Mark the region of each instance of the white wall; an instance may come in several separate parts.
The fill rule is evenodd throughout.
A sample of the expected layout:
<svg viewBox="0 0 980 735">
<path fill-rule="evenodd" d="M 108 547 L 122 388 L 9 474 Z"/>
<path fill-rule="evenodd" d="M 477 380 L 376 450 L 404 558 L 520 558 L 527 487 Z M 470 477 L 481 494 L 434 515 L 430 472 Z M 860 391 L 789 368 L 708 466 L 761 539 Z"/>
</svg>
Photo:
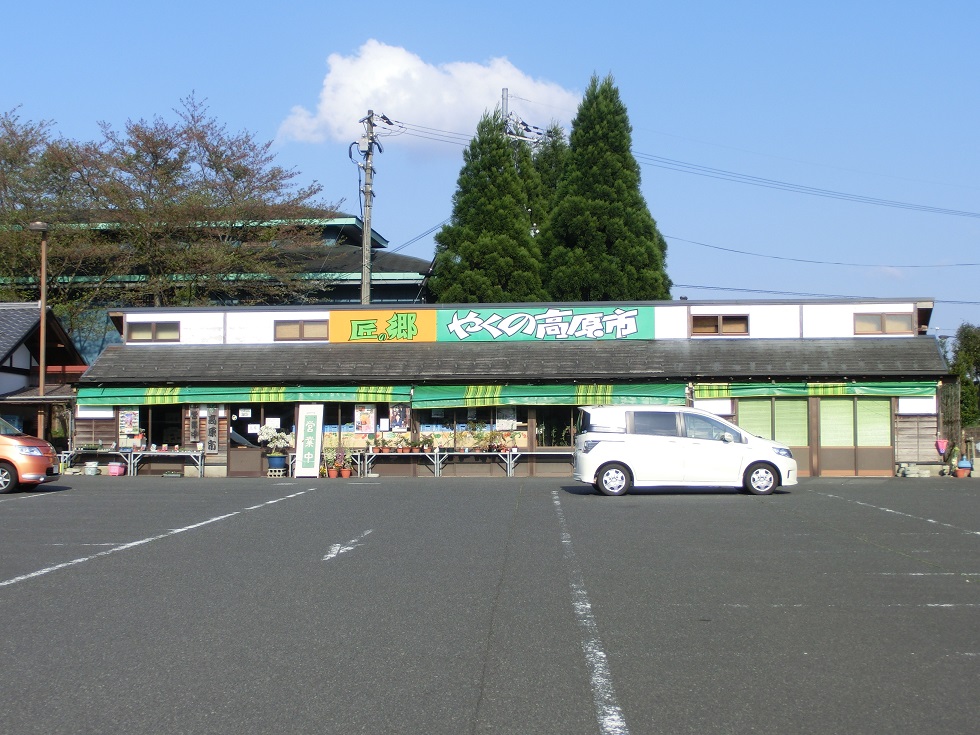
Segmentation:
<svg viewBox="0 0 980 735">
<path fill-rule="evenodd" d="M 6 393 L 22 389 L 28 386 L 28 376 L 5 373 L 0 373 L 0 394 Z"/>
<path fill-rule="evenodd" d="M 329 318 L 329 310 L 292 311 L 278 310 L 261 311 L 251 310 L 231 311 L 162 312 L 158 314 L 148 313 L 135 313 L 126 315 L 127 323 L 167 322 L 180 321 L 180 344 L 261 344 L 274 343 L 274 322 L 278 320 L 321 320 Z"/>
<path fill-rule="evenodd" d="M 913 313 L 915 304 L 907 303 L 888 303 L 808 304 L 802 306 L 803 318 L 803 338 L 821 338 L 854 337 L 854 315 L 858 313 Z"/>
<path fill-rule="evenodd" d="M 688 308 L 684 306 L 656 306 L 655 311 L 655 339 L 686 339 L 688 335 Z"/>
<path fill-rule="evenodd" d="M 274 343 L 274 321 L 320 320 L 329 319 L 329 311 L 323 310 L 311 310 L 309 311 L 268 311 L 232 312 L 228 314 L 226 338 L 226 342 L 230 344 L 259 344 Z"/>
<path fill-rule="evenodd" d="M 180 322 L 180 344 L 210 344 L 221 343 L 223 335 L 223 328 L 224 312 L 162 312 L 158 313 L 144 312 L 126 314 L 126 324 L 161 322 Z"/>
<path fill-rule="evenodd" d="M 800 306 L 795 304 L 706 304 L 704 305 L 691 305 L 690 310 L 691 315 L 749 315 L 749 338 L 798 338 L 800 334 Z M 717 336 L 707 336 L 703 338 L 717 338 Z"/>
</svg>

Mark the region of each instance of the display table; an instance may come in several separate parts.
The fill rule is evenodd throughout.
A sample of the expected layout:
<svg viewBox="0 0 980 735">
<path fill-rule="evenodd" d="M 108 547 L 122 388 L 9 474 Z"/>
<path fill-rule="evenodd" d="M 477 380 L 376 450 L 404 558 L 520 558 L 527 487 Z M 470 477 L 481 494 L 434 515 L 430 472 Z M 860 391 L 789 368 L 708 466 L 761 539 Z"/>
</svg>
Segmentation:
<svg viewBox="0 0 980 735">
<path fill-rule="evenodd" d="M 190 459 L 193 464 L 197 467 L 198 471 L 199 477 L 204 477 L 204 469 L 205 455 L 204 451 L 197 451 L 183 450 L 179 451 L 147 450 L 135 450 L 131 454 L 128 466 L 128 474 L 131 476 L 137 476 L 140 462 L 145 459 L 164 458 L 181 458 Z"/>
<path fill-rule="evenodd" d="M 414 457 L 431 463 L 434 477 L 441 477 L 448 462 L 470 459 L 474 461 L 489 461 L 499 463 L 503 467 L 507 477 L 513 477 L 518 460 L 524 455 L 559 456 L 571 457 L 572 452 L 556 452 L 552 451 L 532 452 L 516 451 L 494 452 L 459 451 L 436 448 L 433 452 L 406 453 L 352 452 L 350 456 L 357 476 L 362 477 L 369 475 L 375 462 L 380 458 L 390 458 L 397 459 Z"/>
<path fill-rule="evenodd" d="M 574 462 L 574 450 L 539 450 L 537 451 L 518 451 L 508 453 L 507 461 L 508 465 L 508 476 L 511 477 L 515 476 L 515 469 L 520 459 L 525 458 L 533 459 L 537 457 L 548 459 L 560 458 L 565 461 Z"/>
<path fill-rule="evenodd" d="M 128 449 L 76 448 L 70 451 L 60 453 L 60 458 L 69 466 L 73 466 L 76 460 L 82 456 L 89 457 L 101 462 L 102 459 L 115 461 L 115 457 L 121 460 L 121 464 L 125 465 L 127 475 L 132 474 L 132 452 Z"/>
</svg>

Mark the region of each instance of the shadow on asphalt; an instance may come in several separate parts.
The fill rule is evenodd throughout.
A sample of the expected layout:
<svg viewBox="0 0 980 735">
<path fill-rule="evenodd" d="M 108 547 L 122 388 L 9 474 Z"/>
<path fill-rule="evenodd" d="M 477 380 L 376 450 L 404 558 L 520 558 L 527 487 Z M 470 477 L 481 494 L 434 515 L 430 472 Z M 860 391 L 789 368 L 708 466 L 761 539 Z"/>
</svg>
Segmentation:
<svg viewBox="0 0 980 735">
<path fill-rule="evenodd" d="M 713 488 L 661 487 L 656 488 L 632 488 L 627 495 L 634 496 L 661 495 L 738 495 L 742 494 L 740 490 L 733 488 Z M 593 495 L 603 497 L 602 493 L 596 490 L 592 486 L 584 484 L 562 485 L 561 490 L 568 495 L 585 496 Z M 775 490 L 773 495 L 791 494 L 791 490 L 780 487 Z"/>
</svg>

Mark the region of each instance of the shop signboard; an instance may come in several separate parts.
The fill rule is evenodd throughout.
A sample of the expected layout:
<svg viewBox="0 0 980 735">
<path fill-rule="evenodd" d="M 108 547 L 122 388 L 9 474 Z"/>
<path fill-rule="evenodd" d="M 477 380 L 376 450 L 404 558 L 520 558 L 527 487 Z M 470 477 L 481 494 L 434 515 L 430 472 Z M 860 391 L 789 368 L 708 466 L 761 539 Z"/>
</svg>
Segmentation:
<svg viewBox="0 0 980 735">
<path fill-rule="evenodd" d="M 322 446 L 323 404 L 300 404 L 299 411 L 298 436 L 296 438 L 296 461 L 294 477 L 318 477 Z"/>
<path fill-rule="evenodd" d="M 205 450 L 207 455 L 213 455 L 218 453 L 219 441 L 219 410 L 217 405 L 207 405 L 206 437 Z"/>
<path fill-rule="evenodd" d="M 594 307 L 537 307 L 496 309 L 474 308 L 455 310 L 439 310 L 438 315 L 438 342 L 486 341 L 571 341 L 649 339 L 654 337 L 654 307 L 640 307 L 626 308 L 598 304 Z"/>
<path fill-rule="evenodd" d="M 606 304 L 591 306 L 564 307 L 532 305 L 525 307 L 487 308 L 354 310 L 332 312 L 330 319 L 330 341 L 366 343 L 379 342 L 449 342 L 576 341 L 643 339 L 655 339 L 655 309 L 651 306 L 624 307 Z"/>
</svg>

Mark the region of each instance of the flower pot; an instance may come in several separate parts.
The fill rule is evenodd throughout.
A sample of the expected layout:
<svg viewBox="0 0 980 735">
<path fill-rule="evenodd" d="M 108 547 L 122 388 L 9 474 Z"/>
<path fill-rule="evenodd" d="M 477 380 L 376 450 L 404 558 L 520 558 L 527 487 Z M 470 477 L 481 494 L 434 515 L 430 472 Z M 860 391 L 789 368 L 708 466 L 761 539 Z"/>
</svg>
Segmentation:
<svg viewBox="0 0 980 735">
<path fill-rule="evenodd" d="M 960 478 L 969 477 L 971 472 L 970 468 L 957 468 L 953 471 L 955 477 Z"/>
<path fill-rule="evenodd" d="M 341 478 L 349 478 L 351 475 L 351 469 L 349 468 L 343 468 L 339 471 L 340 473 Z"/>
<path fill-rule="evenodd" d="M 271 454 L 266 456 L 269 469 L 284 469 L 286 465 L 286 455 L 275 455 Z"/>
<path fill-rule="evenodd" d="M 335 468 L 327 468 L 327 474 L 328 478 L 337 478 L 339 475 L 339 470 Z"/>
</svg>

